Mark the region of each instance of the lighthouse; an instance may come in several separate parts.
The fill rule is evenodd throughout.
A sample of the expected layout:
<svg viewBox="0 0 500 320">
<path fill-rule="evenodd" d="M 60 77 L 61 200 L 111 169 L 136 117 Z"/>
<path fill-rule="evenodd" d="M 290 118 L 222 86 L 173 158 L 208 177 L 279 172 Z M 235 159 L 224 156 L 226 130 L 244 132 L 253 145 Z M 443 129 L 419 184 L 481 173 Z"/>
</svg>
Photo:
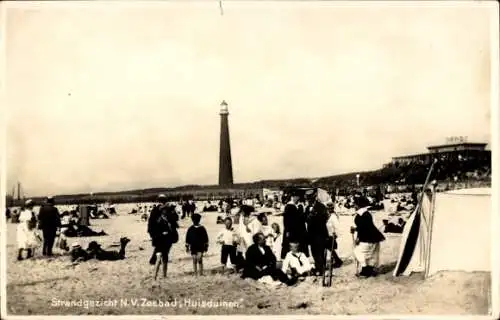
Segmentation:
<svg viewBox="0 0 500 320">
<path fill-rule="evenodd" d="M 220 142 L 219 165 L 219 186 L 225 186 L 223 187 L 231 186 L 233 183 L 232 158 L 231 157 L 230 140 L 228 118 L 229 113 L 228 109 L 228 105 L 224 100 L 220 105 L 220 115 L 221 119 L 220 134 Z"/>
</svg>

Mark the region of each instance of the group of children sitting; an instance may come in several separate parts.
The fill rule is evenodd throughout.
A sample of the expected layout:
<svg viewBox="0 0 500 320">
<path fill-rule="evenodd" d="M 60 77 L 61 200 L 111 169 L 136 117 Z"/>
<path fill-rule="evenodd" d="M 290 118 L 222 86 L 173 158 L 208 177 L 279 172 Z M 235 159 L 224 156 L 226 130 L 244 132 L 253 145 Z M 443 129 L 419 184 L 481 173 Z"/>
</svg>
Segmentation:
<svg viewBox="0 0 500 320">
<path fill-rule="evenodd" d="M 260 214 L 253 224 L 249 216 L 244 216 L 240 224 L 240 231 L 234 229 L 232 218 L 228 216 L 224 220 L 224 229 L 219 232 L 216 239 L 217 244 L 221 245 L 220 260 L 222 267 L 222 272 L 225 272 L 229 262 L 231 268 L 237 272 L 243 271 L 242 277 L 268 282 L 284 283 L 291 286 L 311 273 L 312 267 L 308 257 L 299 250 L 299 242 L 291 242 L 289 251 L 282 262 L 277 261 L 281 254 L 282 235 L 278 223 L 273 223 L 269 228 L 266 214 Z M 194 275 L 203 275 L 203 256 L 209 249 L 209 238 L 205 227 L 201 225 L 201 215 L 196 213 L 191 216 L 193 225 L 188 228 L 186 235 L 186 251 L 192 255 Z"/>
</svg>

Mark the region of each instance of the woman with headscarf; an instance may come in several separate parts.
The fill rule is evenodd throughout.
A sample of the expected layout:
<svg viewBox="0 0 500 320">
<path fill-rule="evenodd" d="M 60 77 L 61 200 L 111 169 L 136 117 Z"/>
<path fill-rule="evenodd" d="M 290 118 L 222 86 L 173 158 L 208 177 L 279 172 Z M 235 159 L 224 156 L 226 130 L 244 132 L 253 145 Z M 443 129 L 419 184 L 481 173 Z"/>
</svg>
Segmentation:
<svg viewBox="0 0 500 320">
<path fill-rule="evenodd" d="M 18 255 L 17 260 L 23 260 L 23 251 L 26 250 L 28 259 L 34 257 L 34 249 L 40 245 L 39 239 L 36 233 L 36 224 L 37 222 L 36 217 L 33 211 L 33 201 L 29 198 L 25 203 L 25 207 L 21 211 L 19 218 L 19 223 L 17 227 L 17 233 Z"/>
<path fill-rule="evenodd" d="M 367 277 L 376 276 L 376 268 L 378 267 L 380 250 L 380 242 L 384 241 L 385 238 L 381 231 L 375 226 L 372 215 L 369 210 L 370 205 L 368 200 L 361 196 L 355 196 L 354 201 L 356 212 L 355 218 L 354 219 L 355 227 L 351 227 L 351 233 L 356 234 L 354 254 L 362 269 L 359 274 L 360 277 Z"/>
</svg>

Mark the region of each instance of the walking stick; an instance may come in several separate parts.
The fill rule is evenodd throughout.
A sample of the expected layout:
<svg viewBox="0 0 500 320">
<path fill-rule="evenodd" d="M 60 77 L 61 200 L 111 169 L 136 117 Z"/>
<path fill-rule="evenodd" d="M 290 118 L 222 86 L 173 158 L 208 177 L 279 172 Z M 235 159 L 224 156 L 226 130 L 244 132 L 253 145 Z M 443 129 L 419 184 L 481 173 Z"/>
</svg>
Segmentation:
<svg viewBox="0 0 500 320">
<path fill-rule="evenodd" d="M 334 249 L 335 251 L 335 234 L 333 231 L 332 235 L 331 239 L 332 239 L 331 243 L 330 252 L 330 258 L 328 268 L 327 270 L 326 267 L 323 273 L 323 279 L 322 283 L 323 287 L 331 287 L 332 283 L 333 271 Z M 324 254 L 324 259 L 326 265 L 327 260 L 327 256 L 328 248 L 325 247 Z M 325 281 L 328 276 L 328 282 Z M 331 214 L 335 214 L 335 211 L 334 212 Z M 338 188 L 337 190 L 337 195 L 338 193 Z M 335 206 L 334 209 L 335 210 Z"/>
<path fill-rule="evenodd" d="M 322 282 L 322 286 L 325 287 L 326 285 L 326 276 L 327 278 L 326 270 L 324 270 L 323 273 Z M 325 246 L 324 253 L 324 260 L 326 263 L 327 255 L 327 249 Z"/>
<path fill-rule="evenodd" d="M 162 264 L 162 256 L 160 256 L 156 255 L 156 259 L 154 273 L 154 280 L 157 280 L 158 273 Z"/>
<path fill-rule="evenodd" d="M 54 247 L 58 249 L 58 250 L 62 250 L 61 245 L 61 239 L 60 232 L 57 232 L 54 240 Z"/>
<path fill-rule="evenodd" d="M 351 231 L 352 242 L 353 248 L 353 256 L 355 264 L 356 271 L 355 274 L 358 275 L 359 269 L 359 263 L 358 259 L 357 259 L 355 254 L 356 244 L 356 239 L 354 235 L 354 232 Z"/>
<path fill-rule="evenodd" d="M 332 283 L 333 273 L 333 264 L 334 256 L 333 252 L 335 247 L 335 240 L 333 236 L 332 237 L 332 238 L 330 250 L 330 258 L 328 268 L 324 271 L 323 276 L 323 287 L 331 287 Z M 325 264 L 327 260 L 327 256 L 328 248 L 325 248 L 324 253 L 324 258 Z M 327 280 L 326 278 L 328 278 L 328 282 Z"/>
</svg>

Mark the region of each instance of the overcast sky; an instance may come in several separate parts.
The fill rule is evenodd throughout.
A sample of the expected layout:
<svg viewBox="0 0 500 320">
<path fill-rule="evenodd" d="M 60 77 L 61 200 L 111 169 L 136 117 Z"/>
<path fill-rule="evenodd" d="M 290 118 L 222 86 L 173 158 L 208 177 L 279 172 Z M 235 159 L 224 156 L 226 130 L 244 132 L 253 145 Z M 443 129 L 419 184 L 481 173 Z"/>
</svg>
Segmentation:
<svg viewBox="0 0 500 320">
<path fill-rule="evenodd" d="M 28 195 L 117 190 L 188 184 L 217 184 L 220 121 L 219 104 L 224 99 L 229 103 L 231 143 L 235 183 L 264 179 L 323 176 L 346 172 L 379 168 L 393 156 L 426 151 L 426 145 L 444 142 L 446 136 L 459 135 L 468 136 L 470 141 L 490 141 L 490 19 L 492 11 L 485 7 L 422 7 L 371 6 L 341 7 L 334 3 L 260 3 L 224 1 L 224 16 L 220 12 L 218 1 L 204 2 L 122 5 L 118 4 L 43 5 L 8 8 L 6 67 L 8 118 L 7 135 L 8 190 L 19 180 Z"/>
</svg>

